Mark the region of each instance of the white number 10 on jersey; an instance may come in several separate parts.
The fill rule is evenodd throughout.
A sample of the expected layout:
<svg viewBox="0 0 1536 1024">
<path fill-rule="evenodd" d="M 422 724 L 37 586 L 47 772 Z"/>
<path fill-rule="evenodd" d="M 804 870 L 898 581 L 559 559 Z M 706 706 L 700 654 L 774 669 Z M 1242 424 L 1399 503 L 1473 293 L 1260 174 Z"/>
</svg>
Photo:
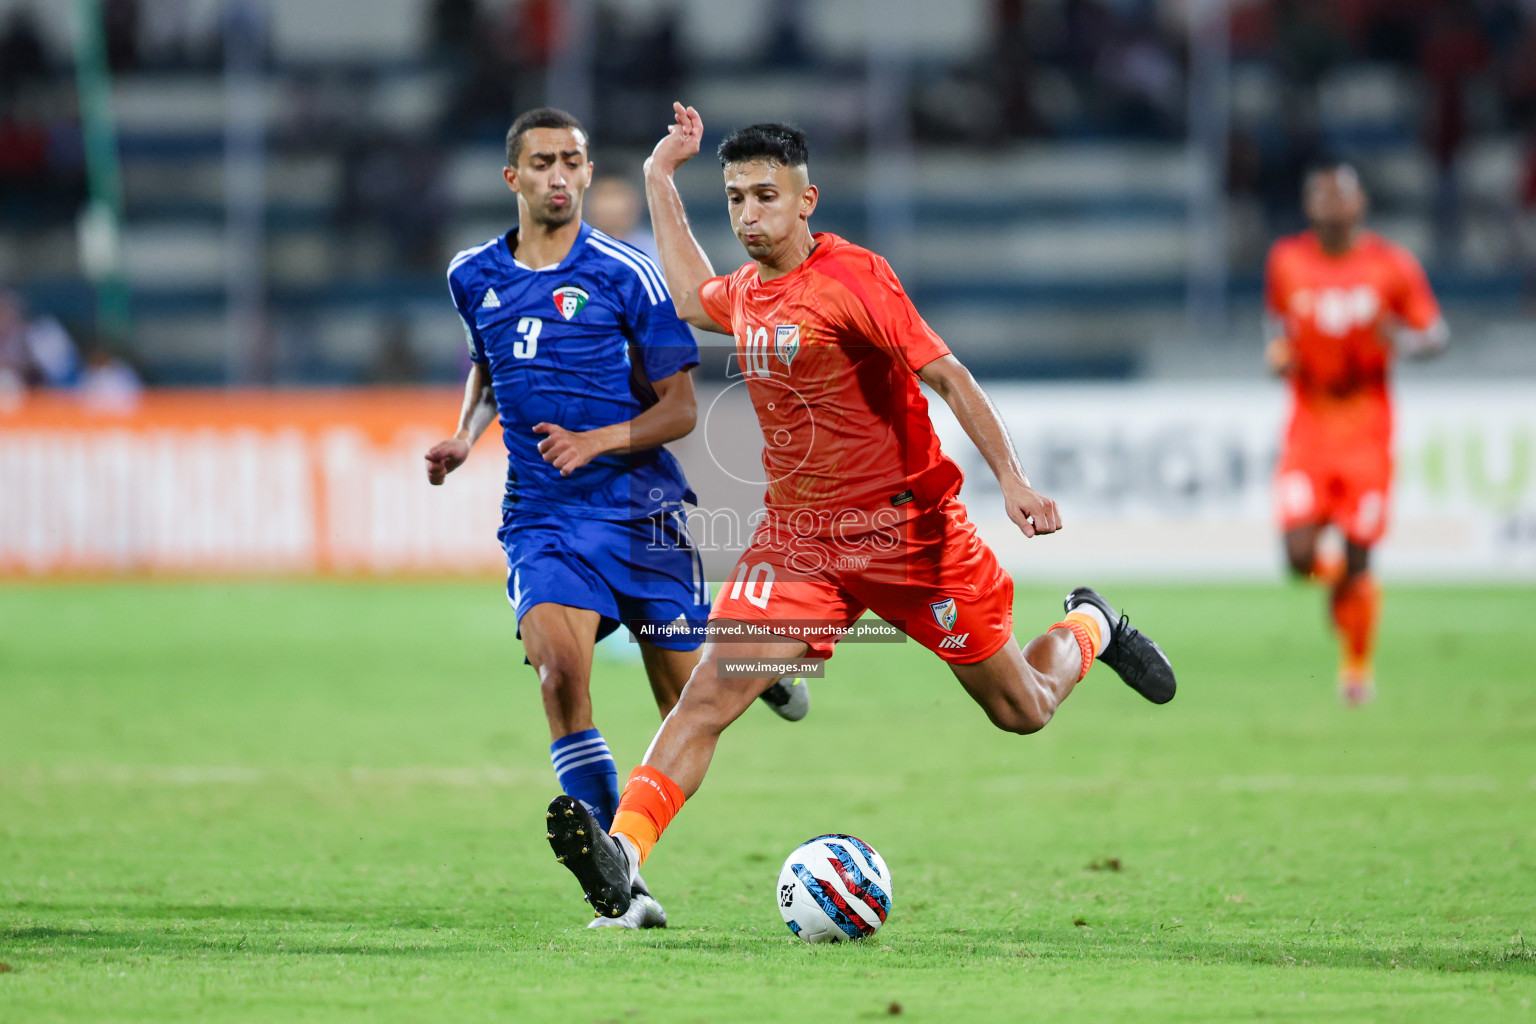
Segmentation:
<svg viewBox="0 0 1536 1024">
<path fill-rule="evenodd" d="M 743 352 L 744 376 L 766 377 L 770 376 L 768 331 L 765 327 L 752 328 L 747 326 L 743 342 L 744 354 Z"/>
<path fill-rule="evenodd" d="M 513 357 L 520 359 L 532 359 L 536 354 L 538 346 L 538 341 L 542 328 L 542 319 L 527 316 L 520 318 L 516 326 L 516 331 L 523 337 L 513 343 L 512 350 Z"/>
</svg>

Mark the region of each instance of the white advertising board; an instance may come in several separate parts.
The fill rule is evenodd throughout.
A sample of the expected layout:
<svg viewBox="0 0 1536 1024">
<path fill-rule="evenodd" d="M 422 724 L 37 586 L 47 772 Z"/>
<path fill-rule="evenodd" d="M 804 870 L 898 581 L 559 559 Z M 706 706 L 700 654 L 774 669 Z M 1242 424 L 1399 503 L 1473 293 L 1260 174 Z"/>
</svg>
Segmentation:
<svg viewBox="0 0 1536 1024">
<path fill-rule="evenodd" d="M 505 568 L 496 534 L 505 458 L 498 435 L 484 438 L 470 463 L 440 488 L 427 487 L 420 455 L 452 419 L 459 396 L 446 392 L 236 399 L 217 394 L 160 398 L 128 418 L 82 416 L 58 403 L 24 417 L 0 417 L 0 576 L 112 573 L 500 572 Z M 1287 407 L 1282 387 L 1257 383 L 989 386 L 1036 485 L 1060 503 L 1066 527 L 1055 536 L 1027 540 L 1006 520 L 992 475 L 941 401 L 928 399 L 946 449 L 966 470 L 963 498 L 981 531 L 1022 582 L 1133 579 L 1273 579 L 1281 574 L 1280 544 L 1272 510 L 1271 477 Z M 1536 580 L 1536 385 L 1468 382 L 1402 387 L 1397 396 L 1397 477 L 1389 531 L 1375 562 L 1387 578 Z M 702 502 L 695 530 L 712 581 L 727 578 L 762 502 L 760 435 L 743 389 L 701 389 L 699 429 L 673 446 Z"/>
<path fill-rule="evenodd" d="M 941 401 L 929 399 L 946 450 L 961 463 L 968 479 L 962 495 L 979 527 L 1007 566 L 1028 578 L 1273 578 L 1283 569 L 1272 501 L 1272 474 L 1289 405 L 1283 387 L 1257 382 L 1023 386 L 994 384 L 987 389 L 1007 422 L 1032 481 L 1062 506 L 1065 528 L 1055 537 L 1027 540 L 1005 519 L 993 477 Z M 1536 387 L 1528 383 L 1460 382 L 1399 387 L 1396 392 L 1396 480 L 1389 531 L 1375 563 L 1383 575 L 1395 578 L 1536 580 Z"/>
</svg>

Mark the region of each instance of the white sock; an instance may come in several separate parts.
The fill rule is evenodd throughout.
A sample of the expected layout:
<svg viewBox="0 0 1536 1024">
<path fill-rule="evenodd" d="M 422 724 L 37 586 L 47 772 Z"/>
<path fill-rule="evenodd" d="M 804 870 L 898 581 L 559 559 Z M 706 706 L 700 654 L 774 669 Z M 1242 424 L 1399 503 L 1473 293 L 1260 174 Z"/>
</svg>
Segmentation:
<svg viewBox="0 0 1536 1024">
<path fill-rule="evenodd" d="M 1100 629 L 1101 645 L 1100 652 L 1109 645 L 1112 633 L 1110 624 L 1100 609 L 1094 604 L 1085 602 L 1072 609 L 1072 613 L 1085 615 L 1093 619 Z"/>
<path fill-rule="evenodd" d="M 629 883 L 632 888 L 639 871 L 639 852 L 637 846 L 626 836 L 622 832 L 612 836 L 620 846 L 625 855 L 628 867 Z"/>
</svg>

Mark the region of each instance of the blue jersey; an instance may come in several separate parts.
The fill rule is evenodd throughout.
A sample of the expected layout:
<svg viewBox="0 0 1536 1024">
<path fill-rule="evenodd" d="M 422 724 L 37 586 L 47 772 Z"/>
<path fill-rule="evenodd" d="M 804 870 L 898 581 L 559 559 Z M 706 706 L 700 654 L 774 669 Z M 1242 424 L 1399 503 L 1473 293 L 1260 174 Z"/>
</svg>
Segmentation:
<svg viewBox="0 0 1536 1024">
<path fill-rule="evenodd" d="M 531 429 L 542 421 L 580 432 L 631 420 L 657 400 L 650 383 L 698 364 L 698 348 L 688 327 L 678 319 L 658 266 L 640 251 L 583 224 L 569 253 L 558 265 L 534 270 L 514 260 L 515 232 L 459 253 L 451 262 L 447 276 L 453 301 L 464 323 L 472 360 L 488 365 L 508 452 L 508 479 L 504 509 L 520 513 L 556 513 L 597 519 L 638 519 L 695 498 L 676 459 L 663 447 L 625 454 L 605 454 L 564 478 L 536 449 L 545 436 Z"/>
</svg>

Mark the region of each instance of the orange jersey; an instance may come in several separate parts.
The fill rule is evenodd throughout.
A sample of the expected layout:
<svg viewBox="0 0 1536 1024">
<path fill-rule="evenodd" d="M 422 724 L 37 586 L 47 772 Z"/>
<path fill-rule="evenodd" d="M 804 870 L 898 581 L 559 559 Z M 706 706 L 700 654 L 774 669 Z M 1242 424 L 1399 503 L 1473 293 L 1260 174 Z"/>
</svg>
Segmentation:
<svg viewBox="0 0 1536 1024">
<path fill-rule="evenodd" d="M 958 466 L 942 452 L 915 372 L 951 351 L 918 314 L 886 260 L 833 234 L 817 233 L 812 254 L 789 274 L 762 282 L 755 262 L 704 283 L 699 294 L 705 312 L 736 337 L 737 359 L 764 436 L 763 464 L 768 482 L 765 507 L 799 535 L 856 534 L 905 520 L 910 514 L 932 508 L 957 491 L 962 477 Z"/>
<path fill-rule="evenodd" d="M 1372 233 L 1362 231 L 1352 248 L 1340 257 L 1324 252 L 1314 232 L 1308 231 L 1276 241 L 1268 257 L 1265 289 L 1267 309 L 1282 327 L 1292 353 L 1291 385 L 1295 404 L 1286 447 L 1311 452 L 1337 451 L 1369 444 L 1384 448 L 1391 444 L 1391 410 L 1386 380 L 1392 355 L 1390 332 L 1399 326 L 1423 331 L 1439 320 L 1440 311 L 1419 262 L 1404 249 Z"/>
</svg>

